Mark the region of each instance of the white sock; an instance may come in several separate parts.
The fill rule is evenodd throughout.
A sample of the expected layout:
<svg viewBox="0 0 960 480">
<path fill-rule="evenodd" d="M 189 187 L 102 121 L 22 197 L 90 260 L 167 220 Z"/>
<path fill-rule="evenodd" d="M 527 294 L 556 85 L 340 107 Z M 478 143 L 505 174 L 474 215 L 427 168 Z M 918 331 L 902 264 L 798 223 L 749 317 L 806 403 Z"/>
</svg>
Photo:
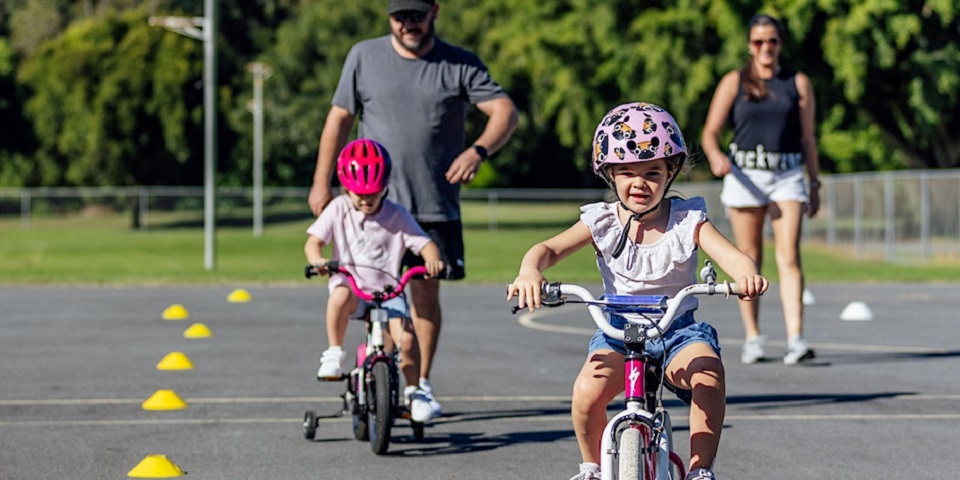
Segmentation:
<svg viewBox="0 0 960 480">
<path fill-rule="evenodd" d="M 598 464 L 594 463 L 584 462 L 579 465 L 580 471 L 582 473 L 587 473 L 600 474 L 600 468 Z"/>
<path fill-rule="evenodd" d="M 419 380 L 419 386 L 421 389 L 429 392 L 432 391 L 432 387 L 429 379 L 423 378 L 425 377 L 420 377 Z"/>
</svg>

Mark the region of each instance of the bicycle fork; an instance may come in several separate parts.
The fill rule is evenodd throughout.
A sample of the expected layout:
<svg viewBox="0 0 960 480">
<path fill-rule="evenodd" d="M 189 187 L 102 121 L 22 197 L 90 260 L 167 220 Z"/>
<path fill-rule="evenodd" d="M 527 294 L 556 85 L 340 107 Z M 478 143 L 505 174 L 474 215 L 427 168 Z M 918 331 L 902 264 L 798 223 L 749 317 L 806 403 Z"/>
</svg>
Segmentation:
<svg viewBox="0 0 960 480">
<path fill-rule="evenodd" d="M 624 389 L 626 408 L 611 419 L 607 424 L 604 430 L 601 442 L 601 475 L 603 480 L 612 480 L 618 467 L 613 460 L 621 458 L 620 446 L 620 437 L 623 430 L 631 428 L 637 429 L 639 434 L 640 456 L 646 458 L 653 444 L 654 424 L 654 418 L 652 413 L 643 409 L 646 393 L 646 367 L 641 354 L 630 352 L 625 358 L 625 368 Z M 643 461 L 638 467 L 649 470 L 652 466 Z M 638 478 L 653 478 L 649 476 Z"/>
<path fill-rule="evenodd" d="M 385 340 L 384 342 L 385 328 L 389 320 L 388 313 L 385 309 L 378 308 L 374 308 L 369 311 L 368 337 L 366 344 L 363 359 L 359 362 L 359 366 L 355 385 L 358 404 L 362 406 L 367 406 L 367 390 L 366 386 L 368 381 L 367 374 L 372 369 L 372 365 L 378 361 L 389 361 L 388 355 L 384 351 Z"/>
</svg>

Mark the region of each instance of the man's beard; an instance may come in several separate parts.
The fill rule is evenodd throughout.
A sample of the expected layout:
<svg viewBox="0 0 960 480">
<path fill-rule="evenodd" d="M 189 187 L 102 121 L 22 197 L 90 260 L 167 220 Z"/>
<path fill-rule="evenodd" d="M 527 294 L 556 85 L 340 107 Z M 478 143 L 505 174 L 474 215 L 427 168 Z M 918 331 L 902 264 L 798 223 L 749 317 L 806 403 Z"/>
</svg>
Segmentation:
<svg viewBox="0 0 960 480">
<path fill-rule="evenodd" d="M 434 37 L 434 21 L 431 19 L 425 31 L 421 30 L 422 34 L 419 41 L 415 42 L 404 41 L 402 33 L 396 36 L 401 46 L 405 49 L 415 54 L 419 54 L 425 46 L 429 45 Z"/>
</svg>

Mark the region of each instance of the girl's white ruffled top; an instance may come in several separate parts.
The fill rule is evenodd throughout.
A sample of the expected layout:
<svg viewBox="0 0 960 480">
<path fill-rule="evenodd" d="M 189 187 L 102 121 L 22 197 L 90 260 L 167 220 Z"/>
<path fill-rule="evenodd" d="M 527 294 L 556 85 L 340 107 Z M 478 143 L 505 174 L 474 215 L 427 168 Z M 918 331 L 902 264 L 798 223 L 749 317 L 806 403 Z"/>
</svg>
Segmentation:
<svg viewBox="0 0 960 480">
<path fill-rule="evenodd" d="M 663 237 L 649 245 L 638 244 L 629 239 L 622 254 L 616 258 L 611 257 L 624 227 L 618 215 L 618 202 L 600 202 L 582 206 L 580 219 L 590 228 L 594 243 L 598 250 L 597 262 L 603 281 L 605 294 L 632 295 L 666 295 L 673 297 L 681 289 L 696 282 L 698 259 L 697 252 L 698 248 L 695 237 L 698 226 L 707 220 L 705 201 L 701 196 L 687 199 L 673 197 L 664 201 L 660 208 L 667 207 L 671 210 Z M 689 309 L 696 308 L 696 299 L 692 297 Z"/>
</svg>

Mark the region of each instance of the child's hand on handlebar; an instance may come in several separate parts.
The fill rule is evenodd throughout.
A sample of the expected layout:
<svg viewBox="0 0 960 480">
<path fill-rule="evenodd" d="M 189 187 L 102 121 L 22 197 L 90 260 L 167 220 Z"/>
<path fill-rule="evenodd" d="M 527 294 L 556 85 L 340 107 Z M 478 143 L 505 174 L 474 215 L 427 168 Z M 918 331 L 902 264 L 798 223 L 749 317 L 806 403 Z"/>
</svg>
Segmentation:
<svg viewBox="0 0 960 480">
<path fill-rule="evenodd" d="M 327 275 L 329 272 L 328 265 L 327 267 L 328 260 L 322 257 L 317 257 L 308 259 L 308 262 L 313 268 L 318 275 Z"/>
<path fill-rule="evenodd" d="M 445 263 L 441 260 L 433 260 L 431 261 L 424 261 L 424 265 L 430 277 L 438 277 L 444 272 L 445 268 Z"/>
<path fill-rule="evenodd" d="M 748 301 L 755 299 L 766 291 L 769 285 L 768 280 L 764 277 L 758 274 L 753 275 L 745 275 L 736 282 L 740 290 L 739 298 Z"/>
<path fill-rule="evenodd" d="M 518 299 L 518 308 L 527 308 L 531 311 L 542 306 L 541 298 L 542 288 L 547 281 L 540 272 L 521 272 L 512 284 L 507 285 L 507 301 L 511 300 L 515 295 Z"/>
</svg>

